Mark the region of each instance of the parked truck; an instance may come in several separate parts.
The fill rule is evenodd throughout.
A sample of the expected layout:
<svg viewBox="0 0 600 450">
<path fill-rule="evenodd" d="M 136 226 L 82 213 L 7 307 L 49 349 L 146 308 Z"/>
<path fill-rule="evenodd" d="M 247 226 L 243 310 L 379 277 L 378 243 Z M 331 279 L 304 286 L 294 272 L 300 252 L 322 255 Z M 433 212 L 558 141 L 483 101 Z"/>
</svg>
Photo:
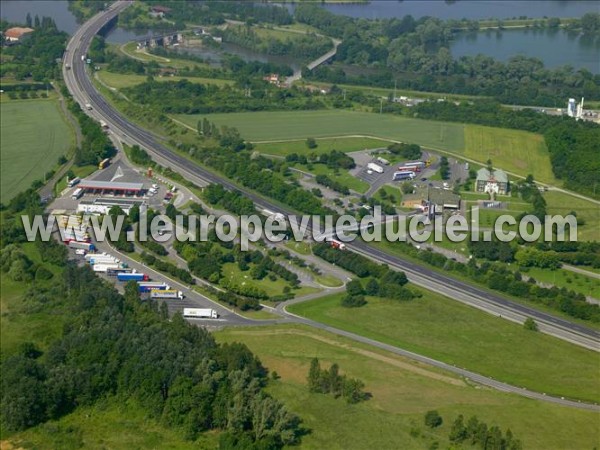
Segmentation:
<svg viewBox="0 0 600 450">
<path fill-rule="evenodd" d="M 367 164 L 367 169 L 381 174 L 384 172 L 384 169 L 380 166 L 372 162 Z"/>
<path fill-rule="evenodd" d="M 118 273 L 117 276 L 117 280 L 120 281 L 145 281 L 149 280 L 149 279 L 148 275 L 141 273 Z"/>
<path fill-rule="evenodd" d="M 108 263 L 104 264 L 95 264 L 93 267 L 93 271 L 96 272 L 107 273 L 108 269 L 116 269 L 120 266 L 119 265 L 118 263 Z"/>
<path fill-rule="evenodd" d="M 139 292 L 143 293 L 144 292 L 150 292 L 153 290 L 170 290 L 170 286 L 165 283 L 157 282 L 149 282 L 145 281 L 143 282 L 138 282 L 138 288 Z"/>
<path fill-rule="evenodd" d="M 201 319 L 206 318 L 213 319 L 217 319 L 218 315 L 216 311 L 212 309 L 204 308 L 184 308 L 183 313 L 183 318 L 192 318 Z"/>
<path fill-rule="evenodd" d="M 169 289 L 163 290 L 152 289 L 150 292 L 150 298 L 155 299 L 183 299 L 183 292 L 181 291 Z"/>
<path fill-rule="evenodd" d="M 377 161 L 380 163 L 384 165 L 389 165 L 390 163 L 389 161 L 381 157 L 379 157 L 378 156 Z"/>
<path fill-rule="evenodd" d="M 108 268 L 106 273 L 109 277 L 110 276 L 116 277 L 119 273 L 133 273 L 133 269 L 129 268 L 122 267 L 118 267 L 116 268 Z"/>
<path fill-rule="evenodd" d="M 81 180 L 79 177 L 76 177 L 68 181 L 68 187 L 73 187 L 78 184 Z"/>
<path fill-rule="evenodd" d="M 69 248 L 78 249 L 82 249 L 87 251 L 88 252 L 92 252 L 96 250 L 96 248 L 94 244 L 89 242 L 84 242 L 80 241 L 70 240 L 67 244 Z"/>
</svg>

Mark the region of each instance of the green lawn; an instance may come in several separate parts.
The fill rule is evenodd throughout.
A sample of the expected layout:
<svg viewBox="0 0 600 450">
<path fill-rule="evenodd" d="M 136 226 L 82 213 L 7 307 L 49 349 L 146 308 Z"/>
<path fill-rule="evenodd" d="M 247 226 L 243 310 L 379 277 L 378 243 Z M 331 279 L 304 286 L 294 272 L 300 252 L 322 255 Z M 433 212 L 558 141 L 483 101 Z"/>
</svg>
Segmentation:
<svg viewBox="0 0 600 450">
<path fill-rule="evenodd" d="M 97 74 L 98 78 L 104 83 L 109 86 L 118 89 L 122 89 L 146 82 L 147 76 L 143 75 L 125 74 L 114 73 L 106 71 L 99 71 Z M 161 77 L 157 76 L 153 78 L 158 81 L 173 81 L 173 82 L 185 79 L 189 80 L 190 82 L 206 84 L 214 84 L 219 86 L 230 85 L 234 82 L 230 80 L 215 79 L 211 78 L 193 77 L 165 76 Z"/>
<path fill-rule="evenodd" d="M 465 147 L 464 156 L 480 162 L 485 162 L 490 158 L 494 166 L 524 176 L 532 173 L 535 179 L 542 182 L 558 185 L 559 183 L 555 178 L 552 171 L 549 155 L 542 135 L 522 131 L 507 129 L 487 127 L 476 125 L 465 125 Z"/>
<path fill-rule="evenodd" d="M 496 424 L 503 430 L 510 428 L 516 437 L 522 440 L 525 449 L 577 449 L 592 448 L 599 440 L 598 414 L 534 401 L 467 384 L 449 374 L 361 344 L 322 331 L 300 326 L 287 325 L 245 328 L 227 328 L 214 334 L 219 342 L 244 342 L 270 370 L 276 371 L 281 378 L 269 384 L 268 391 L 303 419 L 303 426 L 311 431 L 304 437 L 300 449 L 428 449 L 435 440 L 440 443 L 439 449 L 451 448 L 447 438 L 453 420 L 461 413 L 467 418 L 474 414 L 489 424 Z M 371 400 L 352 406 L 328 395 L 308 393 L 306 378 L 312 357 L 318 357 L 326 368 L 333 362 L 339 363 L 342 373 L 361 379 L 372 396 Z M 425 411 L 437 409 L 445 421 L 441 427 L 434 430 L 426 429 L 422 422 Z"/>
<path fill-rule="evenodd" d="M 24 101 L 1 102 L 0 107 L 0 162 L 1 188 L 0 201 L 5 202 L 9 200 L 18 193 L 28 188 L 34 180 L 43 178 L 45 173 L 57 165 L 58 158 L 62 155 L 67 155 L 74 142 L 74 137 L 72 131 L 64 120 L 56 103 L 51 100 L 28 100 Z"/>
<path fill-rule="evenodd" d="M 200 115 L 175 115 L 178 119 L 195 128 L 198 120 L 204 117 L 217 124 L 237 127 L 244 138 L 251 141 L 272 141 L 301 139 L 359 135 L 363 135 L 420 144 L 424 146 L 449 151 L 461 152 L 464 146 L 464 125 L 414 119 L 398 116 L 342 110 L 319 110 L 315 111 L 255 112 Z"/>
<path fill-rule="evenodd" d="M 296 242 L 292 240 L 289 240 L 285 245 L 285 246 L 298 253 L 304 255 L 310 255 L 312 252 L 311 248 L 309 243 L 305 242 Z"/>
<path fill-rule="evenodd" d="M 313 149 L 309 149 L 306 145 L 306 139 L 268 143 L 261 143 L 255 144 L 254 150 L 265 154 L 277 156 L 285 156 L 289 154 L 294 153 L 301 155 L 328 153 L 334 150 L 345 152 L 351 152 L 384 147 L 389 146 L 389 141 L 377 139 L 357 137 L 358 138 L 317 138 L 317 147 Z"/>
<path fill-rule="evenodd" d="M 529 332 L 521 326 L 493 316 L 431 292 L 424 291 L 423 298 L 408 302 L 401 302 L 371 298 L 366 306 L 359 309 L 348 309 L 340 306 L 341 294 L 290 306 L 289 311 L 340 328 L 441 360 L 514 385 L 561 396 L 598 401 L 600 397 L 600 379 L 598 354 L 540 333 Z"/>
<path fill-rule="evenodd" d="M 553 214 L 566 215 L 573 211 L 577 212 L 577 217 L 585 220 L 585 224 L 578 227 L 578 240 L 585 241 L 600 241 L 600 206 L 592 202 L 583 199 L 577 198 L 561 192 L 555 191 L 546 191 L 543 195 L 547 203 L 547 210 L 548 214 Z"/>
<path fill-rule="evenodd" d="M 536 281 L 557 286 L 566 288 L 600 300 L 600 279 L 589 277 L 585 275 L 573 272 L 563 269 L 552 270 L 536 268 L 534 267 L 527 270 L 520 269 L 523 274 L 534 278 Z"/>
</svg>

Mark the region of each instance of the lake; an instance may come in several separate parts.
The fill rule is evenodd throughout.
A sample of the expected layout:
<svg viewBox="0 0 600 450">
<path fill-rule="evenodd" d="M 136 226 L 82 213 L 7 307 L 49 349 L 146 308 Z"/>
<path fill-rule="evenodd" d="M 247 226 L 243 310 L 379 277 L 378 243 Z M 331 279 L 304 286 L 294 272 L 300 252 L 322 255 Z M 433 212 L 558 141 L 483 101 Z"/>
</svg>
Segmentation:
<svg viewBox="0 0 600 450">
<path fill-rule="evenodd" d="M 543 61 L 546 67 L 552 68 L 568 64 L 578 69 L 585 68 L 594 73 L 600 73 L 600 36 L 588 36 L 570 33 L 560 30 L 513 29 L 500 32 L 493 30 L 471 33 L 464 33 L 457 35 L 450 45 L 451 52 L 454 57 L 471 56 L 480 53 L 493 57 L 501 61 L 506 61 L 512 56 L 519 54 L 538 58 Z"/>
<path fill-rule="evenodd" d="M 442 19 L 481 19 L 494 18 L 505 19 L 514 17 L 525 16 L 532 18 L 555 17 L 580 17 L 587 12 L 600 12 L 600 1 L 560 0 L 527 1 L 513 0 L 485 0 L 463 1 L 428 0 L 380 1 L 376 0 L 366 4 L 325 4 L 324 8 L 336 14 L 372 19 L 396 17 L 401 17 L 409 14 L 416 18 L 430 16 Z M 295 7 L 290 4 L 291 10 Z"/>
<path fill-rule="evenodd" d="M 463 1 L 447 2 L 443 0 L 434 0 L 424 1 L 407 0 L 403 1 L 374 1 L 369 4 L 325 4 L 325 8 L 337 14 L 368 18 L 399 17 L 408 14 L 418 17 L 429 15 L 443 19 L 478 18 L 508 18 L 516 16 L 543 17 L 578 17 L 589 11 L 600 11 L 600 2 L 570 0 L 523 1 L 509 0 Z M 494 31 L 460 35 L 451 45 L 451 50 L 454 56 L 473 55 L 482 53 L 504 61 L 511 56 L 519 53 L 540 58 L 548 68 L 568 64 L 576 68 L 584 67 L 595 73 L 600 73 L 600 38 L 592 39 L 577 35 L 573 36 L 561 31 L 557 32 L 542 30 L 517 29 L 519 30 L 506 30 L 499 34 Z M 26 14 L 53 17 L 59 29 L 72 34 L 78 26 L 76 18 L 68 9 L 68 2 L 64 0 L 47 1 L 41 0 L 18 1 L 14 0 L 2 0 L 1 16 L 7 20 L 17 22 L 24 22 Z M 148 32 L 136 32 L 115 28 L 107 37 L 107 41 L 113 43 L 124 43 L 142 36 L 147 36 Z M 269 57 L 238 48 L 231 47 L 229 51 L 246 59 L 252 58 L 264 61 L 283 62 L 290 63 L 286 58 Z M 296 6 L 287 4 L 286 7 L 293 11 Z M 217 60 L 219 55 L 205 55 Z"/>
</svg>

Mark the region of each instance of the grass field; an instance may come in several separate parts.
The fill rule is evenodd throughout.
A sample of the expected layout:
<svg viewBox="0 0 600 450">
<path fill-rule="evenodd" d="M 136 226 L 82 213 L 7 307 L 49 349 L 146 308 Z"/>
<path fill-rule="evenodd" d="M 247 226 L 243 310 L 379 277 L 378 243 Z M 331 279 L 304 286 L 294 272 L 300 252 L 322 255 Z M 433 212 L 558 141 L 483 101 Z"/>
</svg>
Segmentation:
<svg viewBox="0 0 600 450">
<path fill-rule="evenodd" d="M 538 402 L 466 384 L 453 376 L 382 351 L 321 331 L 299 326 L 272 326 L 247 328 L 227 328 L 214 334 L 220 342 L 244 342 L 269 369 L 276 371 L 282 377 L 269 385 L 268 390 L 292 411 L 301 416 L 304 426 L 312 431 L 302 439 L 301 449 L 428 449 L 435 440 L 440 443 L 439 449 L 450 447 L 447 437 L 453 420 L 461 413 L 467 418 L 474 414 L 489 424 L 497 424 L 504 430 L 509 427 L 516 437 L 522 440 L 525 449 L 578 449 L 591 448 L 598 443 L 598 414 Z M 373 396 L 370 400 L 356 405 L 351 405 L 327 395 L 309 393 L 305 382 L 311 358 L 317 356 L 326 367 L 333 362 L 338 363 L 342 372 L 365 381 L 366 388 Z M 445 423 L 434 431 L 423 427 L 423 415 L 430 409 L 438 409 Z"/>
<path fill-rule="evenodd" d="M 309 149 L 306 145 L 305 140 L 298 140 L 255 144 L 254 150 L 265 154 L 277 156 L 285 156 L 289 154 L 294 153 L 301 155 L 328 153 L 334 150 L 345 152 L 350 152 L 386 147 L 389 145 L 389 141 L 377 139 L 356 137 L 358 138 L 322 138 L 316 139 L 318 146 L 313 149 Z"/>
<path fill-rule="evenodd" d="M 0 201 L 5 202 L 21 191 L 27 189 L 35 179 L 43 178 L 45 173 L 56 166 L 59 156 L 67 154 L 74 141 L 73 133 L 64 120 L 55 102 L 48 100 L 29 100 L 9 102 L 0 104 L 0 162 L 1 188 Z"/>
<path fill-rule="evenodd" d="M 151 448 L 172 449 L 213 449 L 218 447 L 218 433 L 204 433 L 195 441 L 186 441 L 179 430 L 165 428 L 157 419 L 149 417 L 147 412 L 135 402 L 131 401 L 124 402 L 120 399 L 115 397 L 99 401 L 92 407 L 80 407 L 74 412 L 56 421 L 52 421 L 17 434 L 2 437 L 18 448 L 54 449 L 73 450 L 82 448 L 139 449 Z"/>
<path fill-rule="evenodd" d="M 521 270 L 523 274 L 533 278 L 539 282 L 569 289 L 600 300 L 600 280 L 581 274 L 562 269 L 552 270 L 536 268 L 530 268 L 526 271 Z"/>
<path fill-rule="evenodd" d="M 598 370 L 598 355 L 593 352 L 540 333 L 529 332 L 521 326 L 487 314 L 439 295 L 424 291 L 423 298 L 409 302 L 400 302 L 371 298 L 366 306 L 359 309 L 344 308 L 340 306 L 341 294 L 295 305 L 288 308 L 292 312 L 318 321 L 444 361 L 511 384 L 550 394 L 595 401 L 600 400 L 600 374 Z"/>
<path fill-rule="evenodd" d="M 465 146 L 464 157 L 483 162 L 491 159 L 495 167 L 499 167 L 507 171 L 525 176 L 531 173 L 537 181 L 559 185 L 553 174 L 549 157 L 544 141 L 543 136 L 522 131 L 487 127 L 475 125 L 465 125 Z"/>
<path fill-rule="evenodd" d="M 200 115 L 176 115 L 178 119 L 190 126 L 195 127 L 199 119 L 205 117 L 218 124 L 237 127 L 244 138 L 251 141 L 273 141 L 289 139 L 299 139 L 342 136 L 363 135 L 415 143 L 428 147 L 457 152 L 461 152 L 464 147 L 464 138 L 463 125 L 414 119 L 397 116 L 341 110 L 319 110 L 317 111 L 269 112 L 258 112 Z"/>
<path fill-rule="evenodd" d="M 143 75 L 125 74 L 121 74 L 105 71 L 97 71 L 97 77 L 104 83 L 109 86 L 117 89 L 121 89 L 137 85 L 146 81 L 147 77 Z M 190 82 L 206 84 L 214 84 L 220 86 L 229 85 L 233 84 L 234 81 L 209 78 L 195 77 L 180 77 L 176 76 L 158 77 L 159 76 L 153 78 L 157 81 L 172 81 L 174 82 L 185 79 L 189 80 Z"/>
<path fill-rule="evenodd" d="M 553 214 L 566 215 L 573 211 L 577 213 L 578 218 L 585 220 L 585 224 L 578 227 L 578 240 L 587 241 L 600 241 L 600 206 L 592 202 L 583 199 L 577 198 L 561 192 L 555 191 L 548 191 L 543 194 L 546 201 L 548 214 Z"/>
</svg>

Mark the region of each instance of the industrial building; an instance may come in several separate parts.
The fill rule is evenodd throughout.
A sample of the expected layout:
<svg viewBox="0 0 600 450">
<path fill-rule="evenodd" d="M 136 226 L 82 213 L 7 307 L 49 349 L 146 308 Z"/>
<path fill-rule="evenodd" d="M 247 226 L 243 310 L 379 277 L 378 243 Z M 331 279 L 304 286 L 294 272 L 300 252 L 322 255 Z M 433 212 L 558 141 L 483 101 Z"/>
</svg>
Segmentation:
<svg viewBox="0 0 600 450">
<path fill-rule="evenodd" d="M 492 169 L 491 171 L 486 168 L 482 168 L 477 172 L 476 183 L 476 192 L 506 195 L 509 189 L 508 175 L 505 172 L 499 169 Z"/>
<path fill-rule="evenodd" d="M 141 207 L 147 203 L 143 200 L 132 199 L 102 198 L 98 198 L 93 200 L 84 200 L 80 202 L 77 207 L 77 212 L 87 214 L 93 214 L 106 215 L 112 207 L 119 206 L 127 216 L 135 205 Z"/>
<path fill-rule="evenodd" d="M 108 181 L 100 181 L 84 179 L 79 182 L 78 187 L 86 193 L 111 194 L 130 195 L 140 195 L 144 192 L 144 187 L 143 183 L 132 183 Z"/>
</svg>

